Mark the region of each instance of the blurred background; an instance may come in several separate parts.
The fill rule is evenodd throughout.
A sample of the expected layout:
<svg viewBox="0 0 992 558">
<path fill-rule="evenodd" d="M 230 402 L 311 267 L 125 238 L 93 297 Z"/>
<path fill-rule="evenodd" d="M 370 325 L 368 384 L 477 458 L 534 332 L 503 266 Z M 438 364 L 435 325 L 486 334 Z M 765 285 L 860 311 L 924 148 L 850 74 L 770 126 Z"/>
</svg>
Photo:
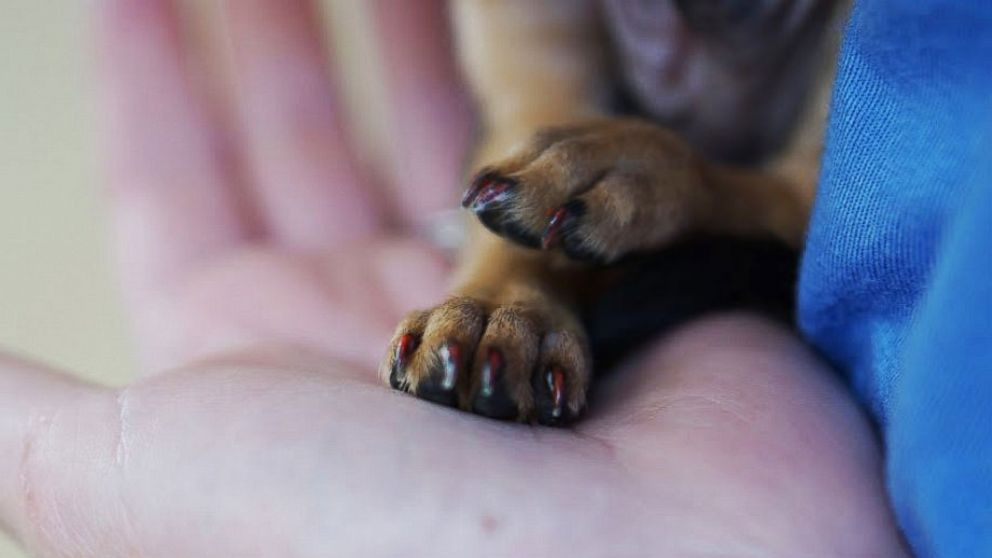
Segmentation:
<svg viewBox="0 0 992 558">
<path fill-rule="evenodd" d="M 112 255 L 105 249 L 105 225 L 99 196 L 102 188 L 96 91 L 93 12 L 98 2 L 15 0 L 0 1 L 0 286 L 0 349 L 71 371 L 90 380 L 110 385 L 126 384 L 134 368 L 135 358 L 128 336 L 127 324 L 115 282 Z M 389 108 L 384 98 L 377 46 L 368 30 L 372 3 L 355 0 L 322 0 L 321 5 L 326 24 L 332 27 L 333 46 L 340 69 L 347 77 L 343 94 L 350 113 L 363 115 L 355 133 L 371 159 L 396 167 L 397 153 L 385 153 Z M 217 18 L 218 1 L 184 0 L 194 21 L 201 23 Z M 24 554 L 0 531 L 0 558 L 24 558 Z"/>
<path fill-rule="evenodd" d="M 88 20 L 84 2 L 60 2 L 57 10 L 51 3 L 16 0 L 0 3 L 0 156 L 0 347 L 73 371 L 95 380 L 121 384 L 127 377 L 131 362 L 123 317 L 103 245 L 98 155 L 94 139 L 94 89 Z"/>
</svg>

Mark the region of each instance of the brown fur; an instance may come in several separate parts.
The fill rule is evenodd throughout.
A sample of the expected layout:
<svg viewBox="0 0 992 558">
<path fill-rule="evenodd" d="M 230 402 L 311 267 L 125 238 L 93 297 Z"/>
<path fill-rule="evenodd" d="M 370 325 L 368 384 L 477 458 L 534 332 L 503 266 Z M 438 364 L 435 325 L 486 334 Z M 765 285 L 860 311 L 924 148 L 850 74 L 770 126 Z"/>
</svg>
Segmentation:
<svg viewBox="0 0 992 558">
<path fill-rule="evenodd" d="M 554 1 L 460 0 L 452 4 L 462 66 L 475 96 L 485 135 L 471 166 L 490 180 L 513 185 L 513 197 L 498 208 L 500 223 L 511 223 L 517 240 L 539 238 L 547 227 L 550 213 L 570 202 L 581 199 L 584 213 L 568 226 L 569 243 L 602 260 L 612 261 L 628 253 L 658 248 L 686 233 L 695 231 L 775 236 L 797 248 L 801 243 L 810 208 L 824 111 L 817 106 L 779 157 L 761 169 L 745 169 L 710 163 L 676 133 L 644 120 L 609 117 L 604 103 L 613 78 L 605 57 L 604 38 L 593 2 L 576 0 Z M 575 308 L 579 286 L 592 272 L 562 256 L 560 250 L 542 251 L 521 247 L 490 232 L 475 220 L 456 278 L 455 297 L 428 311 L 414 313 L 400 324 L 381 371 L 386 378 L 397 372 L 396 345 L 405 333 L 421 339 L 414 356 L 401 367 L 401 388 L 416 393 L 421 383 L 439 368 L 438 347 L 452 341 L 464 346 L 464 369 L 458 380 L 457 405 L 470 410 L 480 387 L 480 374 L 490 348 L 499 348 L 507 361 L 503 380 L 517 407 L 519 420 L 541 419 L 533 387 L 549 367 L 556 366 L 565 371 L 569 417 L 577 416 L 583 408 L 591 371 L 589 350 Z M 831 72 L 824 71 L 817 92 L 822 106 Z"/>
</svg>

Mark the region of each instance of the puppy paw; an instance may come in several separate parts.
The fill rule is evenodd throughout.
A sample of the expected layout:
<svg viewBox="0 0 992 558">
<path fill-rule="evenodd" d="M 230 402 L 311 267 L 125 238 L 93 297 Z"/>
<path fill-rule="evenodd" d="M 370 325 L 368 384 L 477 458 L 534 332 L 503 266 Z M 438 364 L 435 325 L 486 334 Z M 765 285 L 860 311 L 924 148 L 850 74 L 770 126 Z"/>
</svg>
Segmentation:
<svg viewBox="0 0 992 558">
<path fill-rule="evenodd" d="M 481 169 L 463 198 L 462 205 L 474 213 L 488 229 L 519 244 L 547 250 L 561 250 L 571 258 L 609 263 L 628 253 L 658 247 L 690 228 L 703 203 L 699 163 L 685 143 L 667 130 L 648 123 L 629 119 L 609 119 L 578 126 L 548 129 L 538 133 L 525 145 L 503 160 Z"/>
<path fill-rule="evenodd" d="M 565 424 L 578 417 L 584 407 L 590 371 L 590 357 L 585 336 L 567 309 L 550 304 L 515 302 L 494 304 L 467 297 L 454 297 L 430 310 L 412 312 L 398 326 L 379 373 L 394 388 L 443 405 L 452 406 L 496 419 L 538 422 L 547 425 Z"/>
</svg>

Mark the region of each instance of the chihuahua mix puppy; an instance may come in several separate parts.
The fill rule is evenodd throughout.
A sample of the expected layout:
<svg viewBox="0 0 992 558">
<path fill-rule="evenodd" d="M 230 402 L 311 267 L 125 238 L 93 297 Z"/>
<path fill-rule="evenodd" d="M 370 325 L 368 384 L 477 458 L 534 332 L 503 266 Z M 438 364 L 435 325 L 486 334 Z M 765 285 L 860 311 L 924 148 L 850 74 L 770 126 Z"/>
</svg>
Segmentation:
<svg viewBox="0 0 992 558">
<path fill-rule="evenodd" d="M 812 200 L 833 68 L 839 7 L 827 0 L 455 0 L 450 6 L 462 69 L 476 100 L 483 134 L 472 161 L 473 177 L 461 204 L 475 216 L 450 297 L 431 309 L 411 313 L 399 324 L 380 372 L 393 387 L 436 402 L 495 418 L 564 425 L 582 413 L 593 370 L 589 331 L 579 315 L 582 308 L 603 297 L 602 286 L 615 278 L 618 260 L 681 245 L 678 259 L 708 259 L 706 244 L 683 244 L 686 239 L 715 235 L 742 239 L 769 239 L 797 250 L 802 242 Z M 750 276 L 755 265 L 733 259 L 722 270 L 699 273 Z M 656 287 L 677 298 L 680 284 L 662 281 Z M 618 97 L 638 116 L 620 114 Z M 724 252 L 737 255 L 742 249 L 732 244 Z M 723 277 L 699 278 L 720 284 Z"/>
</svg>

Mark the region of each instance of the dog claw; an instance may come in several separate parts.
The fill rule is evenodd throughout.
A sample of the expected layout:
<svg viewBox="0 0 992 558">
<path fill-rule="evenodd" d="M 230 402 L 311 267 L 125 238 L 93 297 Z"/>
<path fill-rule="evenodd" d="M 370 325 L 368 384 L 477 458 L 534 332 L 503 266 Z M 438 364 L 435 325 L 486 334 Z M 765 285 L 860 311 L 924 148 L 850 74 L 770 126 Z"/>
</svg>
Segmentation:
<svg viewBox="0 0 992 558">
<path fill-rule="evenodd" d="M 497 182 L 497 175 L 492 172 L 483 171 L 473 180 L 470 186 L 463 195 L 461 202 L 462 207 L 468 208 L 478 196 L 482 189 L 487 187 Z"/>
<path fill-rule="evenodd" d="M 438 352 L 441 360 L 441 367 L 429 376 L 421 381 L 416 389 L 417 397 L 447 406 L 454 406 L 457 402 L 457 393 L 455 389 L 461 369 L 461 347 L 455 343 L 448 343 L 440 348 Z"/>
<path fill-rule="evenodd" d="M 552 367 L 546 374 L 546 380 L 551 397 L 552 403 L 551 416 L 557 420 L 561 418 L 563 413 L 564 399 L 564 393 L 565 379 L 563 371 L 557 367 Z"/>
<path fill-rule="evenodd" d="M 478 195 L 479 192 L 484 185 L 488 183 L 488 179 L 483 178 L 479 178 L 471 185 L 469 189 L 465 191 L 461 200 L 461 204 L 463 208 L 468 208 Z"/>
<path fill-rule="evenodd" d="M 401 367 L 405 367 L 413 351 L 416 347 L 417 339 L 411 334 L 404 334 L 401 338 L 397 347 L 396 354 L 396 361 Z"/>
<path fill-rule="evenodd" d="M 474 412 L 493 418 L 502 419 L 512 419 L 518 415 L 518 407 L 508 394 L 504 383 L 503 376 L 505 361 L 502 354 L 498 349 L 490 348 L 481 370 L 480 389 L 473 401 L 472 406 Z"/>
<path fill-rule="evenodd" d="M 503 201 L 512 187 L 514 186 L 513 182 L 506 180 L 502 180 L 491 175 L 485 175 L 476 180 L 475 184 L 464 195 L 462 201 L 462 205 L 467 208 L 476 213 L 484 211 L 493 204 Z"/>
<path fill-rule="evenodd" d="M 574 226 L 575 220 L 583 215 L 585 211 L 585 204 L 580 200 L 573 200 L 558 208 L 549 212 L 549 220 L 541 239 L 541 245 L 542 249 L 547 250 L 554 248 L 564 243 L 566 251 L 569 251 L 568 239 L 563 237 L 567 236 L 567 229 Z"/>
<path fill-rule="evenodd" d="M 554 426 L 563 424 L 574 418 L 569 411 L 566 402 L 566 380 L 565 371 L 557 365 L 549 366 L 542 374 L 534 375 L 533 384 L 536 406 L 536 419 L 541 424 Z"/>
<path fill-rule="evenodd" d="M 390 375 L 390 383 L 392 387 L 398 389 L 402 383 L 402 379 L 405 375 L 405 369 L 413 352 L 416 348 L 417 340 L 412 334 L 405 334 L 400 339 L 396 347 L 393 369 Z"/>
<path fill-rule="evenodd" d="M 452 391 L 456 384 L 460 366 L 460 348 L 457 344 L 449 343 L 441 348 L 440 353 L 443 365 L 443 374 L 441 384 L 441 388 L 446 391 Z"/>
<path fill-rule="evenodd" d="M 497 380 L 502 373 L 504 363 L 502 355 L 498 349 L 490 348 L 488 351 L 486 363 L 484 365 L 482 371 L 480 393 L 483 397 L 490 397 L 495 393 Z"/>
<path fill-rule="evenodd" d="M 561 207 L 551 213 L 550 219 L 541 239 L 541 246 L 543 250 L 548 250 L 556 246 L 559 242 L 561 229 L 569 215 L 568 211 L 566 207 Z"/>
</svg>

